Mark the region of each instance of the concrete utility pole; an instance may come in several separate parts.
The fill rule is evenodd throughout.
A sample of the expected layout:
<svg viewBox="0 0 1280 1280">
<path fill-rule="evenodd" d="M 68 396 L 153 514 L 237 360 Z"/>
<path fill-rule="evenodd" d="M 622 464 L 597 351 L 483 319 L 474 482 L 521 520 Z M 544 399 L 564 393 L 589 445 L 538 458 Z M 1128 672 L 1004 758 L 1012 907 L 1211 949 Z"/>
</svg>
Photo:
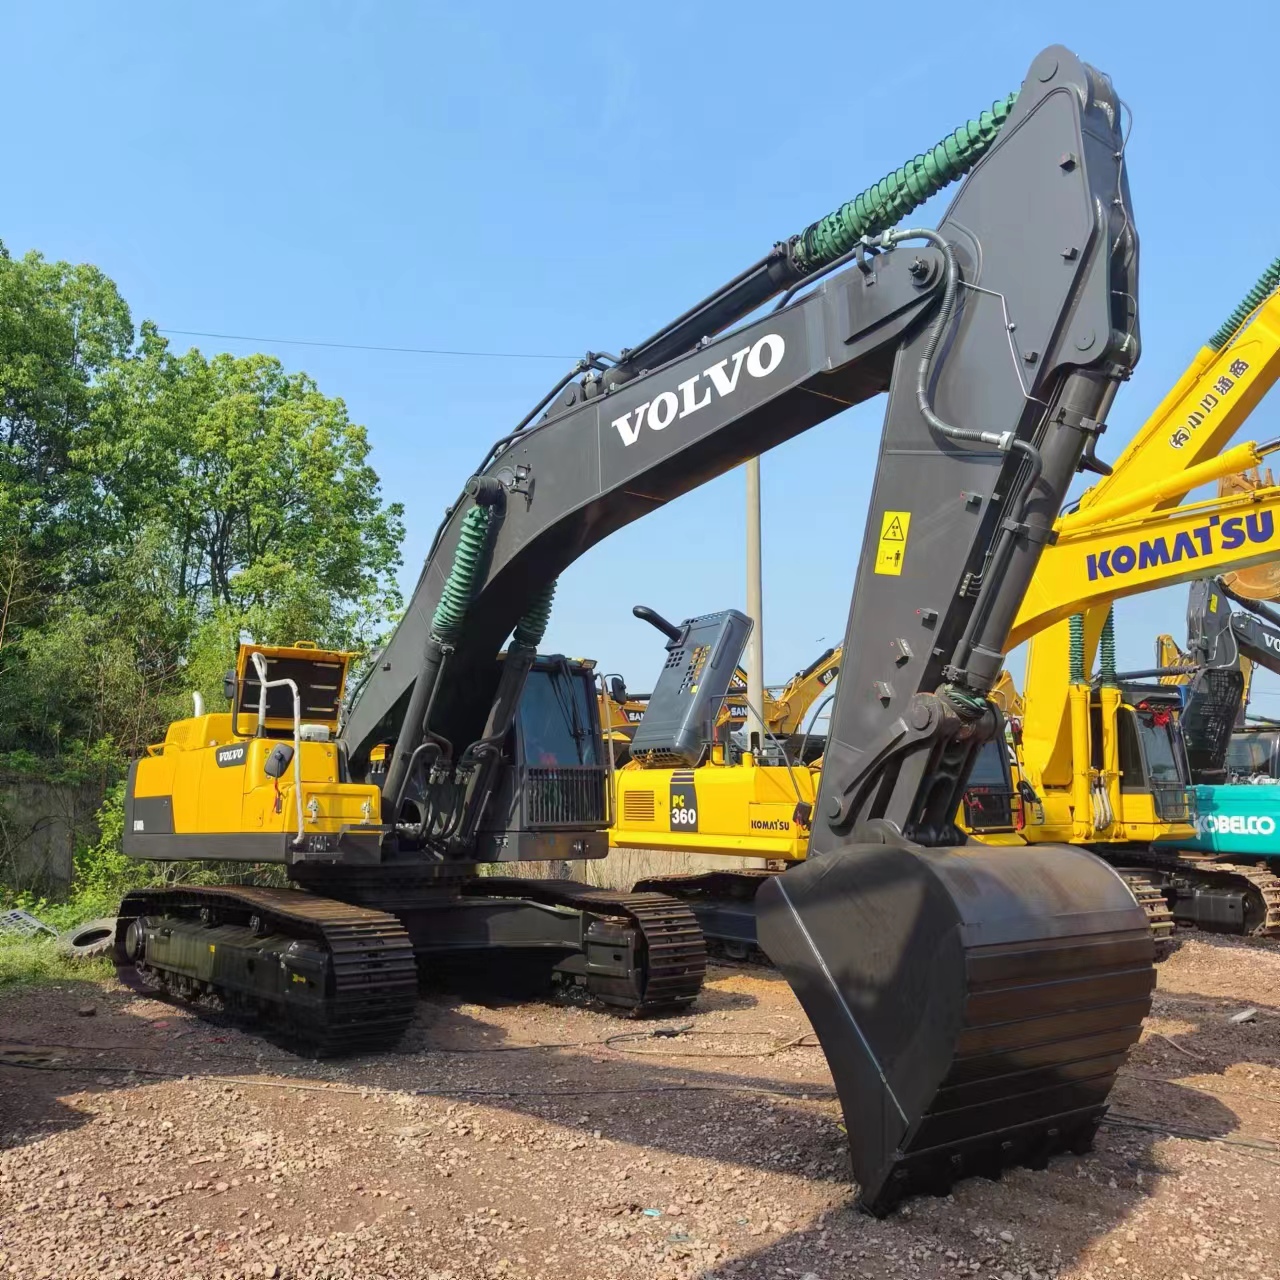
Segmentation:
<svg viewBox="0 0 1280 1280">
<path fill-rule="evenodd" d="M 749 705 L 746 727 L 749 743 L 751 734 L 758 734 L 762 747 L 766 740 L 763 726 L 754 710 L 763 711 L 763 631 L 762 596 L 760 460 L 755 457 L 746 462 L 746 516 L 747 612 L 754 624 L 747 650 L 748 699 Z"/>
</svg>

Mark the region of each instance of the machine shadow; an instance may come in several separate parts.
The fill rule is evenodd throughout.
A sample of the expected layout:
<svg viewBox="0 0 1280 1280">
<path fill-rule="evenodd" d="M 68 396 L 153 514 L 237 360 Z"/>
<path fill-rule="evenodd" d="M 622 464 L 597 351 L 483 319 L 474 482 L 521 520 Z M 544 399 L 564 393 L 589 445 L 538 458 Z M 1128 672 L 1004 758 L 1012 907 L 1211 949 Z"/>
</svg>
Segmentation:
<svg viewBox="0 0 1280 1280">
<path fill-rule="evenodd" d="M 6 992 L 0 1002 L 0 1150 L 21 1146 L 45 1136 L 91 1123 L 93 1114 L 67 1104 L 62 1098 L 69 1093 L 104 1093 L 126 1086 L 123 1075 L 104 1076 L 104 1070 L 119 1065 L 108 1058 L 85 1062 L 80 1070 L 69 1044 L 99 1043 L 99 1022 L 125 1013 L 137 994 L 122 985 L 75 979 L 57 982 L 57 1005 L 66 1006 L 67 1016 L 50 1023 L 46 1017 L 51 1005 L 47 988 L 32 986 Z M 94 1018 L 81 1017 L 76 1010 L 93 1007 Z"/>
<path fill-rule="evenodd" d="M 691 1014 L 641 1020 L 601 1017 L 599 1010 L 559 1001 L 554 1005 L 584 1015 L 581 1040 L 544 1048 L 521 1044 L 485 1018 L 488 1012 L 502 1013 L 507 1006 L 499 995 L 478 1006 L 428 992 L 399 1053 L 367 1059 L 368 1076 L 392 1088 L 408 1088 L 421 1097 L 498 1109 L 548 1123 L 599 1131 L 602 1137 L 667 1155 L 715 1158 L 761 1170 L 787 1172 L 828 1182 L 847 1181 L 849 1169 L 834 1091 L 821 1056 L 815 1047 L 774 1054 L 775 1037 L 755 1031 L 728 1031 L 708 1014 L 754 1006 L 756 1000 L 744 992 L 707 990 Z"/>
</svg>

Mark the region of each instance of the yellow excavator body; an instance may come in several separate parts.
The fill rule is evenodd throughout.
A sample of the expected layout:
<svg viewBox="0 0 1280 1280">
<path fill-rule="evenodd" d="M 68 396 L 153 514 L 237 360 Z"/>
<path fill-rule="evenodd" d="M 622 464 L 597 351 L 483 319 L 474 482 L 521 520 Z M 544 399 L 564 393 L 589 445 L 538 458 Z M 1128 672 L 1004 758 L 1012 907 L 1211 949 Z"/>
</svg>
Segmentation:
<svg viewBox="0 0 1280 1280">
<path fill-rule="evenodd" d="M 659 851 L 758 858 L 792 863 L 806 859 L 809 836 L 806 812 L 812 810 L 820 770 L 808 767 L 757 764 L 749 751 L 738 763 L 725 763 L 722 754 L 695 769 L 648 768 L 637 764 L 615 773 L 616 821 L 610 833 L 610 847 L 636 847 Z"/>
<path fill-rule="evenodd" d="M 147 856 L 162 857 L 165 841 L 181 831 L 207 834 L 212 856 L 241 861 L 267 855 L 302 834 L 313 842 L 349 838 L 353 832 L 375 833 L 381 828 L 379 787 L 346 780 L 336 735 L 351 653 L 301 643 L 288 646 L 240 645 L 235 670 L 226 677 L 233 707 L 227 712 L 204 712 L 169 724 L 163 743 L 152 745 L 132 769 L 125 837 L 132 846 L 145 848 Z M 258 663 L 268 678 L 264 705 Z M 280 764 L 273 777 L 267 766 L 274 752 Z M 217 837 L 229 837 L 221 847 Z"/>
</svg>

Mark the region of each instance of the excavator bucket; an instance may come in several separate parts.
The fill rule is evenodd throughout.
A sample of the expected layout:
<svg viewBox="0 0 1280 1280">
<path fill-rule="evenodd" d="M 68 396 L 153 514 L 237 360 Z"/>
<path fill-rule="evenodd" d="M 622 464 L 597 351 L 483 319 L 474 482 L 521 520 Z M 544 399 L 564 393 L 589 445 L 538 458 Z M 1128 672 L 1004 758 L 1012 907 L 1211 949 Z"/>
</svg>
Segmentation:
<svg viewBox="0 0 1280 1280">
<path fill-rule="evenodd" d="M 1085 849 L 1052 845 L 1013 849 L 975 845 L 941 849 L 862 844 L 811 859 L 765 883 L 756 900 L 760 944 L 785 975 L 808 1015 L 824 1049 L 841 1100 L 861 1204 L 880 1216 L 907 1194 L 945 1194 L 956 1180 L 976 1173 L 994 1178 L 1009 1165 L 1040 1167 L 1057 1151 L 1086 1151 L 1102 1118 L 1113 1079 L 1151 1006 L 1154 948 L 1145 916 L 1119 875 Z"/>
</svg>

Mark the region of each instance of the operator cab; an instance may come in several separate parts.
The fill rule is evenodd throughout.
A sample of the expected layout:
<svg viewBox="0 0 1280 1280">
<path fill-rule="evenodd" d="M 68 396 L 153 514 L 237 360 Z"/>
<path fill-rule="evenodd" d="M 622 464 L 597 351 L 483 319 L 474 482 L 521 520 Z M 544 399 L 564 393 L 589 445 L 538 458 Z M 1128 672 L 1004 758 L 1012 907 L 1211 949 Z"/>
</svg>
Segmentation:
<svg viewBox="0 0 1280 1280">
<path fill-rule="evenodd" d="M 1151 794 L 1155 819 L 1161 822 L 1187 822 L 1193 814 L 1191 773 L 1180 725 L 1182 694 L 1176 686 L 1125 683 L 1122 687 L 1123 701 L 1118 710 L 1118 745 L 1121 792 Z M 1094 768 L 1102 769 L 1101 708 L 1096 690 L 1092 709 Z"/>
<path fill-rule="evenodd" d="M 1019 830 L 1023 826 L 1022 801 L 1014 781 L 1012 752 L 1009 744 L 1002 735 L 984 743 L 977 755 L 963 795 L 963 820 L 965 828 L 973 833 L 990 834 Z"/>
<path fill-rule="evenodd" d="M 411 843 L 444 848 L 460 832 L 466 799 L 488 768 L 496 770 L 492 793 L 475 826 L 476 849 L 466 860 L 499 861 L 592 858 L 606 855 L 609 817 L 608 764 L 596 693 L 594 662 L 555 655 L 537 655 L 526 675 L 512 722 L 500 740 L 488 737 L 466 749 L 459 760 L 458 777 L 423 766 L 407 791 L 398 820 L 400 835 Z M 375 778 L 394 744 L 383 743 L 371 753 Z"/>
<path fill-rule="evenodd" d="M 1280 781 L 1280 729 L 1252 726 L 1237 730 L 1231 735 L 1226 757 L 1226 772 L 1228 782 L 1247 782 L 1255 778 L 1275 782 Z"/>
</svg>

